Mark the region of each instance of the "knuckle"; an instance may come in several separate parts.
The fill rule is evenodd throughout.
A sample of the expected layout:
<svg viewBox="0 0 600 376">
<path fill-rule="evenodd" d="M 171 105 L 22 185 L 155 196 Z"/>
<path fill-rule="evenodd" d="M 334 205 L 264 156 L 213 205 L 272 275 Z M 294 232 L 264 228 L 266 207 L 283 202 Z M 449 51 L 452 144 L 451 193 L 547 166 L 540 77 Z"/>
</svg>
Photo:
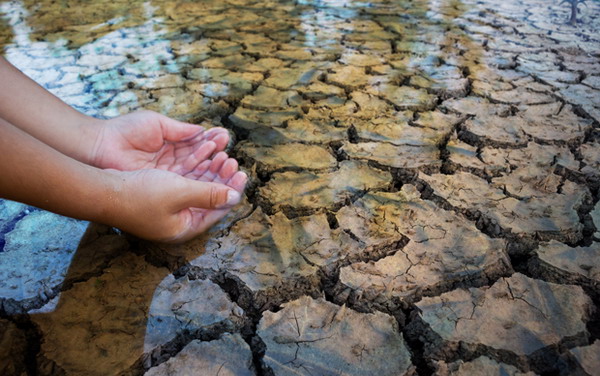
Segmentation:
<svg viewBox="0 0 600 376">
<path fill-rule="evenodd" d="M 209 199 L 210 199 L 209 203 L 211 208 L 218 207 L 221 202 L 221 190 L 220 190 L 216 187 L 212 186 L 211 188 L 210 186 L 210 192 Z"/>
</svg>

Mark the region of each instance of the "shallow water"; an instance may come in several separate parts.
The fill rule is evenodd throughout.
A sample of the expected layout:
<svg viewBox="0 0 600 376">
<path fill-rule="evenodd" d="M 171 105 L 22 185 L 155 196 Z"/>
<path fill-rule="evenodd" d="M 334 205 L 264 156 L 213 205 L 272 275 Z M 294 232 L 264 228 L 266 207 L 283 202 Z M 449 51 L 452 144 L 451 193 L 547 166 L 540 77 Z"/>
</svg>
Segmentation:
<svg viewBox="0 0 600 376">
<path fill-rule="evenodd" d="M 103 226 L 76 221 L 7 201 L 0 201 L 0 332 L 4 333 L 0 356 L 3 374 L 75 375 L 176 374 L 203 368 L 203 374 L 262 375 L 314 374 L 385 375 L 466 372 L 473 367 L 488 372 L 594 370 L 599 344 L 597 285 L 600 281 L 600 131 L 600 5 L 594 1 L 581 11 L 579 25 L 567 26 L 568 7 L 543 1 L 518 2 L 416 1 L 298 1 L 294 2 L 200 1 L 0 2 L 0 50 L 9 61 L 60 98 L 89 116 L 110 117 L 145 108 L 182 120 L 229 129 L 237 140 L 231 151 L 251 178 L 243 203 L 206 235 L 178 247 L 144 242 Z"/>
</svg>

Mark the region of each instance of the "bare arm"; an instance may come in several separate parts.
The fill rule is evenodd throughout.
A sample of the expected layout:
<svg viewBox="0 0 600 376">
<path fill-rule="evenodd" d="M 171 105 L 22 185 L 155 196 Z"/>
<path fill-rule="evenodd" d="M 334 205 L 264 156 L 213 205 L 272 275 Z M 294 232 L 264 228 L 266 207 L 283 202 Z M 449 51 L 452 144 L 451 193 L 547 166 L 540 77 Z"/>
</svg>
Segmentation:
<svg viewBox="0 0 600 376">
<path fill-rule="evenodd" d="M 93 157 L 95 143 L 98 136 L 100 120 L 82 114 L 66 104 L 22 73 L 2 57 L 0 57 L 0 118 L 23 130 L 30 135 L 64 154 L 90 165 Z"/>
<path fill-rule="evenodd" d="M 63 215 L 113 225 L 138 236 L 152 240 L 176 242 L 187 240 L 206 230 L 225 215 L 230 207 L 238 203 L 246 178 L 233 167 L 209 166 L 209 169 L 216 169 L 221 179 L 221 183 L 206 182 L 185 178 L 172 172 L 155 169 L 126 172 L 115 170 L 103 170 L 90 166 L 66 156 L 0 118 L 0 197 L 27 203 Z"/>
<path fill-rule="evenodd" d="M 115 176 L 79 162 L 62 154 L 5 121 L 0 119 L 0 173 L 0 197 L 23 202 L 61 214 L 81 219 L 105 222 L 110 212 L 114 211 L 114 207 L 119 183 Z"/>
</svg>

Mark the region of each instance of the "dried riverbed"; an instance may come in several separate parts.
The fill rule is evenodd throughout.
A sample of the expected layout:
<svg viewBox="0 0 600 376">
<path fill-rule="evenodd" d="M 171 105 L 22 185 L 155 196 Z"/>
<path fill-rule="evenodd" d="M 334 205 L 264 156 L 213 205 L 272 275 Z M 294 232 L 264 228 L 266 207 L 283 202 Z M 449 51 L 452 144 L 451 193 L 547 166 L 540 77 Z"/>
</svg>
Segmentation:
<svg viewBox="0 0 600 376">
<path fill-rule="evenodd" d="M 600 3 L 589 0 L 576 26 L 566 25 L 570 10 L 556 1 L 354 1 L 157 1 L 35 2 L 29 0 L 0 2 L 0 46 L 8 60 L 75 108 L 90 115 L 108 117 L 145 108 L 191 122 L 229 128 L 235 140 L 230 151 L 251 178 L 243 203 L 205 235 L 178 247 L 149 243 L 100 225 L 81 222 L 8 201 L 0 201 L 0 374 L 9 375 L 477 375 L 594 374 L 600 365 Z"/>
</svg>

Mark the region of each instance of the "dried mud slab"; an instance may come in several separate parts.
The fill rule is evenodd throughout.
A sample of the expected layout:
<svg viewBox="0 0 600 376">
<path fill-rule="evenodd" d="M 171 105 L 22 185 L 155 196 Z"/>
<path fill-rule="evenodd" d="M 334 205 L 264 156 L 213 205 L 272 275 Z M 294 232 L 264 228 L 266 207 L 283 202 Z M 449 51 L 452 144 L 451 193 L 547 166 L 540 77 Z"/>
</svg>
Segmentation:
<svg viewBox="0 0 600 376">
<path fill-rule="evenodd" d="M 248 198 L 244 195 L 241 202 L 233 208 L 218 222 L 205 232 L 194 238 L 186 242 L 179 244 L 170 244 L 145 241 L 140 241 L 139 246 L 142 249 L 145 256 L 156 264 L 163 265 L 168 265 L 168 268 L 173 271 L 203 255 L 206 249 L 214 246 L 214 240 L 227 232 L 236 222 L 249 216 L 254 210 L 253 205 L 249 203 Z"/>
<path fill-rule="evenodd" d="M 460 168 L 470 172 L 473 172 L 479 170 L 483 171 L 489 169 L 487 164 L 482 161 L 479 157 L 478 148 L 470 145 L 458 139 L 457 135 L 454 133 L 444 148 L 448 154 L 448 160 L 453 168 Z"/>
<path fill-rule="evenodd" d="M 586 133 L 591 127 L 592 123 L 590 120 L 581 118 L 574 113 L 572 106 L 568 105 L 563 106 L 559 103 L 554 103 L 536 106 L 528 106 L 524 111 L 520 112 L 519 116 L 526 120 L 521 126 L 524 132 L 538 140 L 547 143 L 563 142 L 571 144 L 583 141 Z"/>
<path fill-rule="evenodd" d="M 450 133 L 454 128 L 457 124 L 461 123 L 465 118 L 461 116 L 451 113 L 446 113 L 436 110 L 432 111 L 422 112 L 418 113 L 418 118 L 413 122 L 418 126 L 434 129 L 441 133 L 446 134 Z"/>
<path fill-rule="evenodd" d="M 315 145 L 307 145 L 299 143 L 290 143 L 278 145 L 264 146 L 259 146 L 246 143 L 240 143 L 237 147 L 242 157 L 254 162 L 261 171 L 270 172 L 287 169 L 292 170 L 326 170 L 335 168 L 337 165 L 337 161 L 329 151 L 323 147 Z"/>
<path fill-rule="evenodd" d="M 283 214 L 279 213 L 272 217 L 272 230 L 275 243 L 281 249 L 288 249 L 298 253 L 309 263 L 326 269 L 343 259 L 357 257 L 362 253 L 367 253 L 373 250 L 369 248 L 363 248 L 363 244 L 340 229 L 330 229 L 326 214 L 315 214 L 309 217 L 301 217 L 289 220 Z"/>
<path fill-rule="evenodd" d="M 259 110 L 274 110 L 297 106 L 302 102 L 302 99 L 296 91 L 282 91 L 264 86 L 259 86 L 252 96 L 246 96 L 241 102 L 242 105 L 250 109 Z"/>
<path fill-rule="evenodd" d="M 408 111 L 386 116 L 379 116 L 373 119 L 362 121 L 353 121 L 352 124 L 359 139 L 367 141 L 379 141 L 389 143 L 395 145 L 432 146 L 440 145 L 446 139 L 446 134 L 435 129 L 409 125 L 408 121 L 412 119 L 412 112 L 409 117 L 405 115 Z"/>
<path fill-rule="evenodd" d="M 429 171 L 437 171 L 441 165 L 441 161 L 439 155 L 439 148 L 435 145 L 425 145 L 421 146 L 407 145 L 397 145 L 381 142 L 365 142 L 354 144 L 346 141 L 340 150 L 346 154 L 350 158 L 376 162 L 380 165 L 397 168 L 422 169 Z"/>
<path fill-rule="evenodd" d="M 433 109 L 436 104 L 438 98 L 434 95 L 429 94 L 424 89 L 417 89 L 405 86 L 398 86 L 387 84 L 382 84 L 377 86 L 372 86 L 367 89 L 367 93 L 384 98 L 395 105 L 399 110 L 425 111 Z"/>
<path fill-rule="evenodd" d="M 275 173 L 265 186 L 259 189 L 259 195 L 276 210 L 287 207 L 297 210 L 326 208 L 331 209 L 342 204 L 355 195 L 373 189 L 382 189 L 388 187 L 391 182 L 391 175 L 387 172 L 372 168 L 362 163 L 354 161 L 342 161 L 337 171 L 326 173 L 316 174 L 308 172 L 293 172 Z"/>
<path fill-rule="evenodd" d="M 513 269 L 505 252 L 506 242 L 500 239 L 492 239 L 482 233 L 471 223 L 451 212 L 440 208 L 430 201 L 421 200 L 415 186 L 405 185 L 399 193 L 387 193 L 367 194 L 350 206 L 342 208 L 336 215 L 340 228 L 350 232 L 370 246 L 388 243 L 403 236 L 409 237 L 410 241 L 403 249 L 399 249 L 393 254 L 377 261 L 359 262 L 340 268 L 340 283 L 335 290 L 340 294 L 338 299 L 342 299 L 350 292 L 357 297 L 392 309 L 400 301 L 413 302 L 425 294 L 439 293 L 462 281 L 485 281 L 504 275 Z"/>
<path fill-rule="evenodd" d="M 549 194 L 557 193 L 563 184 L 563 178 L 553 173 L 553 168 L 541 167 L 534 165 L 530 165 L 526 167 L 519 168 L 509 173 L 503 173 L 502 176 L 492 179 L 492 186 L 503 190 L 517 199 L 528 199 L 532 197 L 544 198 Z M 569 181 L 569 188 L 575 188 Z"/>
<path fill-rule="evenodd" d="M 242 292 L 249 292 L 258 309 L 264 304 L 275 305 L 286 291 L 290 294 L 299 294 L 305 291 L 314 291 L 320 283 L 317 273 L 318 267 L 308 262 L 300 252 L 324 239 L 322 236 L 327 236 L 328 228 L 326 218 L 321 221 L 288 221 L 281 212 L 272 217 L 265 215 L 259 207 L 248 217 L 237 222 L 228 233 L 215 239 L 206 245 L 205 252 L 190 262 L 191 265 L 215 271 L 221 271 L 229 276 L 236 278 L 244 284 L 237 288 Z"/>
<path fill-rule="evenodd" d="M 522 131 L 525 125 L 525 121 L 519 117 L 479 116 L 475 118 L 467 120 L 460 131 L 459 136 L 473 144 L 482 146 L 486 145 L 500 147 L 506 146 L 510 147 L 523 146 L 527 143 L 527 135 Z"/>
<path fill-rule="evenodd" d="M 366 85 L 369 81 L 369 76 L 366 76 L 365 69 L 361 67 L 349 66 L 340 66 L 332 69 L 333 73 L 327 75 L 327 81 L 332 84 L 348 89 L 355 89 Z"/>
<path fill-rule="evenodd" d="M 230 107 L 225 101 L 201 96 L 188 89 L 174 88 L 163 89 L 155 90 L 151 95 L 158 100 L 145 106 L 145 108 L 151 110 L 162 113 L 167 116 L 184 121 L 191 121 L 195 119 L 213 118 L 223 116 L 230 111 Z"/>
<path fill-rule="evenodd" d="M 411 363 L 410 354 L 406 346 L 395 319 L 380 312 L 373 314 L 358 313 L 347 308 L 338 306 L 321 299 L 314 299 L 304 296 L 297 300 L 284 304 L 282 310 L 276 313 L 266 311 L 258 325 L 257 334 L 266 346 L 265 355 L 262 361 L 264 366 L 271 370 L 273 375 L 341 375 L 413 375 L 415 370 Z"/>
<path fill-rule="evenodd" d="M 229 376 L 251 376 L 255 375 L 252 358 L 252 353 L 248 345 L 239 334 L 233 334 L 225 333 L 220 339 L 208 342 L 203 342 L 195 340 L 186 345 L 178 354 L 158 366 L 149 369 L 144 375 L 147 376 L 180 376 L 196 374 L 201 370 L 202 374 L 210 375 Z"/>
<path fill-rule="evenodd" d="M 600 284 L 600 243 L 596 242 L 587 247 L 571 247 L 565 244 L 555 241 L 551 241 L 543 244 L 535 251 L 537 255 L 537 260 L 534 260 L 530 268 L 545 278 L 558 283 L 564 283 L 579 284 L 592 287 Z"/>
<path fill-rule="evenodd" d="M 374 66 L 380 65 L 386 61 L 380 56 L 368 54 L 355 53 L 350 50 L 343 53 L 338 61 L 344 64 L 361 67 Z M 372 30 L 365 30 L 370 32 Z"/>
<path fill-rule="evenodd" d="M 53 306 L 31 315 L 31 320 L 38 326 L 43 338 L 38 358 L 38 365 L 42 368 L 47 362 L 51 362 L 67 375 L 95 375 L 118 374 L 131 368 L 143 353 L 147 314 L 155 288 L 168 273 L 167 269 L 151 266 L 141 258 L 130 253 L 126 253 L 111 262 L 101 275 L 73 285 L 69 290 L 62 292 Z"/>
<path fill-rule="evenodd" d="M 224 291 L 211 281 L 205 280 L 189 280 L 188 276 L 177 280 L 170 274 L 156 287 L 148 313 L 144 343 L 144 352 L 149 353 L 160 349 L 160 347 L 166 345 L 178 336 L 187 335 L 194 332 L 196 336 L 214 334 L 214 332 L 239 330 L 244 324 L 244 311 L 234 303 L 230 299 Z"/>
<path fill-rule="evenodd" d="M 349 95 L 353 102 L 357 105 L 358 109 L 348 120 L 353 123 L 356 119 L 372 120 L 376 120 L 380 117 L 387 117 L 394 118 L 399 124 L 407 124 L 413 117 L 413 111 L 396 111 L 395 107 L 390 103 L 374 95 L 359 91 L 354 91 Z"/>
<path fill-rule="evenodd" d="M 483 117 L 483 118 L 496 115 L 501 117 L 505 117 L 509 115 L 511 111 L 509 106 L 504 104 L 496 104 L 490 103 L 487 99 L 478 97 L 465 97 L 465 98 L 445 100 L 441 105 L 442 107 L 452 111 L 468 115 L 475 115 Z"/>
<path fill-rule="evenodd" d="M 516 367 L 500 362 L 498 362 L 485 356 L 481 356 L 473 360 L 465 362 L 461 360 L 455 362 L 449 363 L 442 361 L 434 361 L 435 372 L 433 376 L 486 376 L 491 375 L 514 376 L 535 376 L 535 372 L 521 372 Z"/>
<path fill-rule="evenodd" d="M 451 205 L 463 211 L 476 210 L 489 220 L 503 229 L 519 236 L 537 237 L 543 239 L 554 239 L 562 241 L 578 241 L 582 236 L 581 231 L 583 226 L 579 221 L 577 210 L 589 194 L 587 190 L 567 181 L 563 187 L 562 193 L 548 193 L 540 197 L 532 197 L 527 200 L 520 200 L 505 194 L 503 190 L 494 187 L 482 179 L 469 173 L 459 172 L 453 175 L 446 175 L 436 174 L 430 176 L 420 173 L 418 177 L 433 189 L 435 195 L 445 200 Z"/>
<path fill-rule="evenodd" d="M 595 175 L 600 175 L 600 143 L 596 142 L 595 143 L 583 144 L 580 149 L 583 157 L 583 161 L 584 165 L 581 170 L 583 173 Z"/>
<path fill-rule="evenodd" d="M 482 345 L 492 350 L 496 350 L 506 363 L 524 365 L 527 357 L 542 349 L 556 346 L 566 339 L 573 341 L 587 339 L 586 323 L 593 308 L 590 298 L 577 286 L 555 284 L 529 278 L 518 273 L 509 278 L 501 278 L 490 287 L 463 289 L 454 290 L 436 297 L 426 297 L 416 304 L 420 311 L 420 317 L 439 338 L 439 343 L 432 343 L 433 347 L 442 352 L 457 350 L 459 342 L 462 350 L 472 351 Z"/>
<path fill-rule="evenodd" d="M 286 128 L 260 126 L 249 133 L 248 140 L 257 145 L 266 146 L 271 146 L 275 144 L 284 144 L 290 142 L 324 144 L 336 141 L 339 142 L 347 139 L 347 128 L 332 126 L 330 121 L 325 121 L 302 119 L 290 119 L 286 121 Z"/>
<path fill-rule="evenodd" d="M 597 121 L 600 121 L 600 102 L 598 98 L 600 94 L 600 90 L 581 84 L 574 85 L 571 85 L 566 88 L 561 89 L 558 93 L 564 100 L 570 103 L 581 106 L 585 111 Z"/>
<path fill-rule="evenodd" d="M 37 210 L 28 214 L 26 207 L 17 205 L 4 201 L 3 210 L 8 216 L 5 228 L 10 231 L 3 235 L 4 244 L 3 250 L 0 254 L 0 300 L 12 300 L 10 306 L 4 303 L 5 309 L 13 313 L 20 313 L 43 304 L 56 294 L 67 275 L 70 262 L 73 257 L 89 223 L 64 217 L 48 212 Z"/>
<path fill-rule="evenodd" d="M 594 235 L 596 241 L 600 241 L 600 202 L 598 202 L 590 214 L 592 218 L 592 220 L 596 229 L 596 233 Z"/>
<path fill-rule="evenodd" d="M 298 87 L 297 90 L 306 97 L 312 100 L 320 100 L 325 99 L 332 96 L 336 96 L 340 97 L 346 94 L 343 88 L 318 81 L 306 86 Z"/>
<path fill-rule="evenodd" d="M 263 74 L 251 72 L 233 72 L 227 69 L 209 68 L 196 68 L 190 70 L 187 76 L 190 82 L 191 83 L 200 84 L 213 83 L 227 86 L 232 94 L 231 98 L 237 98 L 239 94 L 245 94 L 252 91 L 252 85 L 261 82 L 264 78 Z"/>
<path fill-rule="evenodd" d="M 318 77 L 321 73 L 318 64 L 310 63 L 308 64 L 302 64 L 298 65 L 293 68 L 282 68 L 272 71 L 271 75 L 264 82 L 265 85 L 271 87 L 281 90 L 295 89 L 307 86 L 316 81 Z"/>
<path fill-rule="evenodd" d="M 556 145 L 543 145 L 533 142 L 529 142 L 526 147 L 517 149 L 505 149 L 484 147 L 481 152 L 481 160 L 488 166 L 493 169 L 503 169 L 512 170 L 521 167 L 529 167 L 548 168 L 555 165 L 559 165 L 574 171 L 579 171 L 579 163 L 568 147 Z"/>
<path fill-rule="evenodd" d="M 569 353 L 573 355 L 585 372 L 590 375 L 595 375 L 600 367 L 600 340 L 596 340 L 594 343 L 588 346 L 575 347 L 575 348 L 569 350 Z"/>
<path fill-rule="evenodd" d="M 449 65 L 444 65 L 431 69 L 426 69 L 427 71 L 418 75 L 412 76 L 410 80 L 411 85 L 427 89 L 436 94 L 441 96 L 444 99 L 452 97 L 463 97 L 468 94 L 469 84 L 468 79 L 464 78 L 462 72 L 458 67 Z"/>
<path fill-rule="evenodd" d="M 2 244 L 2 252 L 5 244 L 4 238 L 7 233 L 14 229 L 15 224 L 32 210 L 29 206 L 13 201 L 8 200 L 0 199 L 0 233 L 4 242 Z"/>
<path fill-rule="evenodd" d="M 510 104 L 516 104 L 531 105 L 549 103 L 555 101 L 554 97 L 546 94 L 541 93 L 528 90 L 523 87 L 519 87 L 513 90 L 503 91 L 494 91 L 490 93 L 490 99 L 496 102 Z"/>
<path fill-rule="evenodd" d="M 258 208 L 252 215 L 236 224 L 226 236 L 215 239 L 216 245 L 209 246 L 206 255 L 193 262 L 193 265 L 220 268 L 238 276 L 253 290 L 274 286 L 282 279 L 293 279 L 293 277 L 308 276 L 315 272 L 315 266 L 325 269 L 346 258 L 356 258 L 361 255 L 376 251 L 378 247 L 367 245 L 355 239 L 341 229 L 331 229 L 326 215 L 321 213 L 310 216 L 288 219 L 280 212 L 268 217 Z M 246 268 L 240 270 L 235 258 L 241 256 L 246 260 L 253 259 Z M 270 246 L 269 253 L 265 254 L 266 246 Z M 235 245 L 243 245 L 244 249 L 238 249 Z M 260 242 L 252 240 L 260 237 Z M 245 230 L 250 227 L 250 232 Z M 263 245 L 265 249 L 258 247 Z"/>
<path fill-rule="evenodd" d="M 25 333 L 18 329 L 14 323 L 0 318 L 0 373 L 7 376 L 14 375 L 27 375 L 26 361 L 27 343 Z"/>
<path fill-rule="evenodd" d="M 280 127 L 285 123 L 290 120 L 298 118 L 301 114 L 301 110 L 298 108 L 286 108 L 278 110 L 256 110 L 239 106 L 233 114 L 229 116 L 229 120 L 237 127 L 251 132 L 257 128 L 266 127 Z"/>
</svg>

